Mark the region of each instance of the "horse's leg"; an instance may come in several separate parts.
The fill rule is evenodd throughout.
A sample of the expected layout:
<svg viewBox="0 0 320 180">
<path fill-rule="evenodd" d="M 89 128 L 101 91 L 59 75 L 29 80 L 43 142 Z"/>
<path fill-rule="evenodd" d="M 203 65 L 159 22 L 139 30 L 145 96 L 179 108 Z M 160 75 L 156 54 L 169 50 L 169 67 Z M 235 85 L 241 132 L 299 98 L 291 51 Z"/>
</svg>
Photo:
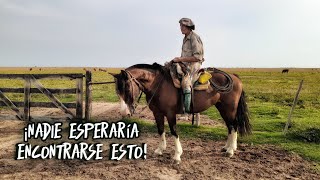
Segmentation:
<svg viewBox="0 0 320 180">
<path fill-rule="evenodd" d="M 158 132 L 160 136 L 160 142 L 158 147 L 155 151 L 156 154 L 161 155 L 162 155 L 163 152 L 166 148 L 166 141 L 164 129 L 164 115 L 159 113 L 153 113 L 156 120 L 157 128 L 158 128 Z"/>
<path fill-rule="evenodd" d="M 228 127 L 228 131 L 229 137 L 228 135 L 229 139 L 229 144 L 230 142 L 229 146 L 226 150 L 226 156 L 231 157 L 233 156 L 235 150 L 236 152 L 237 148 L 237 132 L 234 127 L 233 125 L 232 125 Z"/>
<path fill-rule="evenodd" d="M 232 157 L 233 153 L 231 151 L 231 150 L 235 151 L 237 148 L 237 131 L 234 130 L 234 126 L 229 123 L 227 123 L 228 132 L 228 136 L 226 144 L 223 147 L 221 151 L 223 152 L 227 152 L 228 155 L 229 153 Z"/>
<path fill-rule="evenodd" d="M 167 115 L 168 123 L 170 128 L 171 134 L 174 136 L 175 140 L 174 138 L 175 148 L 175 154 L 173 158 L 178 164 L 181 162 L 181 158 L 180 157 L 183 151 L 181 145 L 180 140 L 179 142 L 179 137 L 176 131 L 176 116 L 175 114 L 174 114 Z"/>
<path fill-rule="evenodd" d="M 200 113 L 195 113 L 195 120 L 196 124 L 195 122 L 196 126 L 200 126 Z"/>
<path fill-rule="evenodd" d="M 217 103 L 216 106 L 225 122 L 228 129 L 228 138 L 226 144 L 222 149 L 222 151 L 226 152 L 226 154 L 228 157 L 232 157 L 237 148 L 237 134 L 236 113 L 237 109 L 236 104 L 232 103 L 227 104 L 221 103 Z"/>
</svg>

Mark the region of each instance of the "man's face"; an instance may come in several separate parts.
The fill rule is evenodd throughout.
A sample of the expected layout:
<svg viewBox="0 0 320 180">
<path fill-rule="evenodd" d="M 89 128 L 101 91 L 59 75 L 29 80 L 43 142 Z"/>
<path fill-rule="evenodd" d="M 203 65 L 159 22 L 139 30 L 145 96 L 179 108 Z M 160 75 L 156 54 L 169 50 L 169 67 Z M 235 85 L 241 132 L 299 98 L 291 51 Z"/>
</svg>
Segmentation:
<svg viewBox="0 0 320 180">
<path fill-rule="evenodd" d="M 190 31 L 190 29 L 186 26 L 182 24 L 180 24 L 180 29 L 183 35 L 184 33 L 185 35 L 189 33 Z"/>
</svg>

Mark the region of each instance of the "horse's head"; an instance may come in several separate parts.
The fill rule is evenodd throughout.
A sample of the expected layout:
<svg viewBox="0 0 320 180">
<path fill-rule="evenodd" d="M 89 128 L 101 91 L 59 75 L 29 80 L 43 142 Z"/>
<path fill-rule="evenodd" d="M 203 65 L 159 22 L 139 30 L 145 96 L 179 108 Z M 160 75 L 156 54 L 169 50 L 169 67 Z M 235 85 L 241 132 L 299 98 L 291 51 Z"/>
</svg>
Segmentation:
<svg viewBox="0 0 320 180">
<path fill-rule="evenodd" d="M 120 108 L 120 112 L 122 116 L 130 116 L 134 113 L 136 105 L 135 103 L 136 101 L 137 96 L 138 97 L 140 92 L 139 83 L 131 73 L 125 70 L 121 70 L 121 74 L 118 74 L 108 73 L 115 77 L 115 82 L 116 92 L 120 99 L 121 106 Z"/>
</svg>

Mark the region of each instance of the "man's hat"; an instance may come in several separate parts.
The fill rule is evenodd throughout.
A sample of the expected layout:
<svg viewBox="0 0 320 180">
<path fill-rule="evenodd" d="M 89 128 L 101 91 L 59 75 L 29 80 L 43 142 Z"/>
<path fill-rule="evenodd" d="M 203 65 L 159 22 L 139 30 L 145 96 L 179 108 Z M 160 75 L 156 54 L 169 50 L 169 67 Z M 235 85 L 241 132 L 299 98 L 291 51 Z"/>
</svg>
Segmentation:
<svg viewBox="0 0 320 180">
<path fill-rule="evenodd" d="M 188 27 L 190 27 L 193 31 L 195 28 L 195 26 L 192 20 L 188 18 L 183 18 L 179 20 L 179 23 Z"/>
</svg>

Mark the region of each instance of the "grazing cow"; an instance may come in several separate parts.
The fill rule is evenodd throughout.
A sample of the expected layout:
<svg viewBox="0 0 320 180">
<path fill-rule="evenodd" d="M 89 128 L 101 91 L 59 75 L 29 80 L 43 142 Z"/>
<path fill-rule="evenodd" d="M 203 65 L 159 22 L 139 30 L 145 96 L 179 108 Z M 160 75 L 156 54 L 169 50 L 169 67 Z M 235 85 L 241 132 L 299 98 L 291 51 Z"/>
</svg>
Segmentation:
<svg viewBox="0 0 320 180">
<path fill-rule="evenodd" d="M 32 68 L 30 68 L 29 71 L 32 71 Z"/>
<path fill-rule="evenodd" d="M 283 68 L 282 73 L 288 73 L 289 71 L 289 69 L 284 69 Z"/>
<path fill-rule="evenodd" d="M 99 67 L 99 71 L 107 72 L 108 71 L 100 68 Z"/>
</svg>

